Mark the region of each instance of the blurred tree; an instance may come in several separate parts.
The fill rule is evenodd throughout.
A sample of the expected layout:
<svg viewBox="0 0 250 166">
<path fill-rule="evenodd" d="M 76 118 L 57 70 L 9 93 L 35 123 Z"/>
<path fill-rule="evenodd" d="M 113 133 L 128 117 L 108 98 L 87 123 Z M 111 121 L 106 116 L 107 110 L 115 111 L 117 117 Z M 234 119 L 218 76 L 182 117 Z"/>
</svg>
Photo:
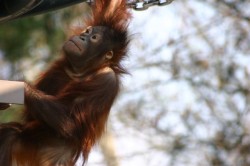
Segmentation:
<svg viewBox="0 0 250 166">
<path fill-rule="evenodd" d="M 249 126 L 250 90 L 250 70 L 249 66 L 250 60 L 249 34 L 250 24 L 249 1 L 205 0 L 185 0 L 176 2 L 165 9 L 157 8 L 141 13 L 135 13 L 133 24 L 130 28 L 142 36 L 135 38 L 131 50 L 131 56 L 127 65 L 133 75 L 124 78 L 125 86 L 115 108 L 120 111 L 115 113 L 119 120 L 113 119 L 117 131 L 118 147 L 122 142 L 124 137 L 133 137 L 133 145 L 137 147 L 124 152 L 125 144 L 118 153 L 122 159 L 121 165 L 140 165 L 181 166 L 224 166 L 245 166 L 250 165 L 250 130 Z M 140 149 L 139 145 L 144 146 Z"/>
<path fill-rule="evenodd" d="M 5 24 L 1 25 L 0 30 L 0 47 L 3 52 L 7 60 L 12 61 L 17 61 L 26 56 L 30 56 L 30 49 L 38 47 L 38 45 L 48 43 L 48 47 L 49 46 L 54 49 L 56 44 L 57 43 L 65 38 L 62 28 L 58 26 L 57 27 L 53 18 L 55 19 L 53 14 L 47 14 L 41 16 L 31 17 L 13 21 Z M 35 34 L 40 32 L 39 39 Z M 49 40 L 48 36 L 52 37 Z"/>
</svg>

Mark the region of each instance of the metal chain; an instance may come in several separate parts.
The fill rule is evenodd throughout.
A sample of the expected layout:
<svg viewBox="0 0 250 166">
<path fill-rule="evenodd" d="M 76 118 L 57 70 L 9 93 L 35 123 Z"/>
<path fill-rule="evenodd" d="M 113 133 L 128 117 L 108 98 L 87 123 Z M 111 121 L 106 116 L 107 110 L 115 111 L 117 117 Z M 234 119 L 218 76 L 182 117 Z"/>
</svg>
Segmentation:
<svg viewBox="0 0 250 166">
<path fill-rule="evenodd" d="M 133 8 L 134 10 L 141 11 L 146 10 L 150 7 L 155 6 L 163 6 L 168 5 L 174 1 L 175 0 L 127 0 L 127 4 L 128 8 Z M 94 0 L 87 0 L 86 2 L 90 5 L 92 4 Z"/>
</svg>

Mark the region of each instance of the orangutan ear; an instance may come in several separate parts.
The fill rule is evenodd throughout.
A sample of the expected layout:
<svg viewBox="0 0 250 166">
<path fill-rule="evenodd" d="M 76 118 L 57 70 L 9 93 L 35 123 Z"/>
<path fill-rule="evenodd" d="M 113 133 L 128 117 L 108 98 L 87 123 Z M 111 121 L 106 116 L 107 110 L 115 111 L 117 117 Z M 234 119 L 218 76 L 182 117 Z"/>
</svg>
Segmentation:
<svg viewBox="0 0 250 166">
<path fill-rule="evenodd" d="M 105 54 L 105 58 L 109 60 L 112 59 L 113 55 L 113 51 L 109 51 Z"/>
</svg>

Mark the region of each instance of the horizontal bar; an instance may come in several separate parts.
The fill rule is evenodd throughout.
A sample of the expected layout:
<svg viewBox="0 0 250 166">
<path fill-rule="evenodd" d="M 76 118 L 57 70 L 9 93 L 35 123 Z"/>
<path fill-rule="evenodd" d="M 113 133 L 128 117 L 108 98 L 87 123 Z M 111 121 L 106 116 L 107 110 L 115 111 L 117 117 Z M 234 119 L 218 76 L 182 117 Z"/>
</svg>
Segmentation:
<svg viewBox="0 0 250 166">
<path fill-rule="evenodd" d="M 0 80 L 0 103 L 20 104 L 24 104 L 24 82 L 12 81 Z"/>
</svg>

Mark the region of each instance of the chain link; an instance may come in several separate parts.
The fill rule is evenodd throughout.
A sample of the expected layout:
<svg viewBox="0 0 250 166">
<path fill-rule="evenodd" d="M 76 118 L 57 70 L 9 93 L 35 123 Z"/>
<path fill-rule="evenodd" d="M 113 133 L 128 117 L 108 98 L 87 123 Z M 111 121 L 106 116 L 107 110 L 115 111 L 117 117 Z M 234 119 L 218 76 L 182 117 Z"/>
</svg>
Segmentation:
<svg viewBox="0 0 250 166">
<path fill-rule="evenodd" d="M 146 10 L 150 7 L 155 6 L 163 6 L 168 5 L 174 1 L 175 0 L 127 0 L 127 4 L 128 8 L 133 8 L 134 10 L 141 11 Z M 86 2 L 90 5 L 92 4 L 94 0 L 87 0 Z"/>
</svg>

